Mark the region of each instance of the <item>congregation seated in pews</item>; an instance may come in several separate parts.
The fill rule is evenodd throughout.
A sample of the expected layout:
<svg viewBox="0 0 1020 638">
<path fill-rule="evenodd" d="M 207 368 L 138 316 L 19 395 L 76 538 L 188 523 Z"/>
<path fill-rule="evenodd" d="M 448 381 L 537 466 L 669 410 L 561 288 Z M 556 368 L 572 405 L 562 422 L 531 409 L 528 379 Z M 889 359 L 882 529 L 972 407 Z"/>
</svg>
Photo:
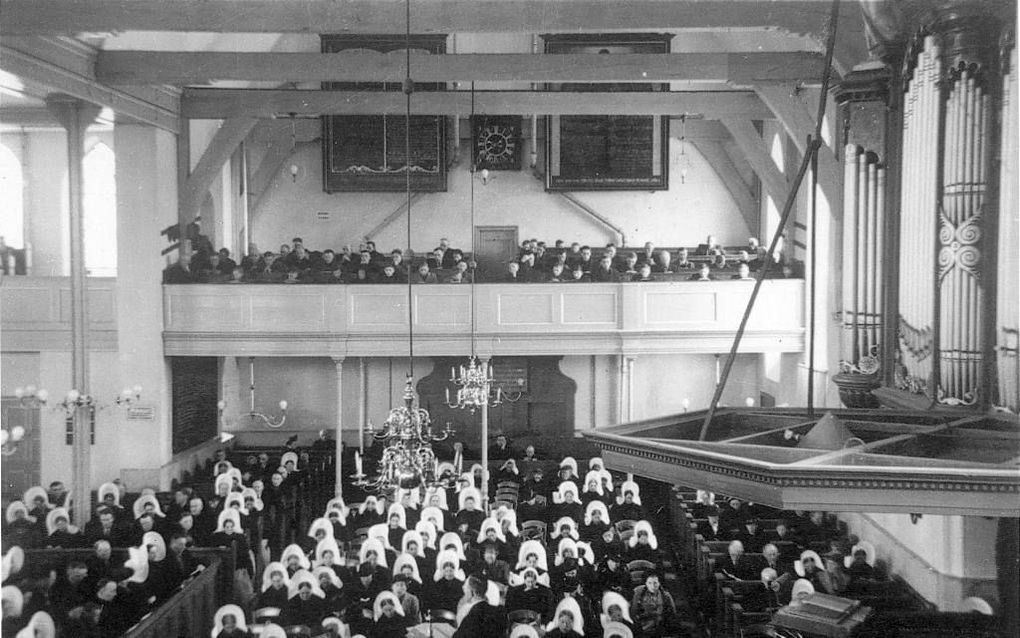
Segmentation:
<svg viewBox="0 0 1020 638">
<path fill-rule="evenodd" d="M 283 449 L 252 450 L 239 454 L 221 450 L 168 493 L 128 494 L 123 483 L 104 483 L 97 492 L 92 518 L 79 528 L 71 518 L 62 485 L 32 489 L 8 507 L 4 537 L 4 636 L 47 626 L 53 631 L 31 635 L 115 636 L 127 632 L 186 586 L 208 561 L 201 548 L 222 548 L 230 556 L 232 593 L 210 621 L 215 636 L 482 636 L 560 636 L 674 636 L 685 620 L 684 607 L 663 580 L 674 566 L 667 529 L 659 529 L 643 501 L 640 484 L 611 474 L 597 457 L 580 464 L 567 456 L 546 480 L 539 464 L 522 475 L 515 464 L 534 465 L 534 447 L 515 454 L 502 436 L 501 472 L 491 471 L 491 503 L 481 501 L 482 466 L 462 467 L 463 457 L 441 463 L 442 487 L 360 495 L 356 504 L 334 497 L 332 484 L 317 495 L 310 491 L 334 447 L 326 435 L 309 448 L 301 448 L 291 439 Z M 54 564 L 32 565 L 36 552 L 78 552 L 50 557 Z"/>
<path fill-rule="evenodd" d="M 568 245 L 559 239 L 550 247 L 536 239 L 524 240 L 516 256 L 506 264 L 499 264 L 486 272 L 502 271 L 503 275 L 483 277 L 473 255 L 450 245 L 446 237 L 429 253 L 419 256 L 394 249 L 385 254 L 378 251 L 375 242 L 365 239 L 356 251 L 348 244 L 339 249 L 308 249 L 299 236 L 281 245 L 278 251 L 261 251 L 251 243 L 246 254 L 237 262 L 226 247 L 215 251 L 206 236 L 198 234 L 193 240 L 194 253 L 181 253 L 178 261 L 164 270 L 163 282 L 169 284 L 202 283 L 233 284 L 245 283 L 322 284 L 415 284 L 487 282 L 520 283 L 552 283 L 752 280 L 767 262 L 769 278 L 794 278 L 800 276 L 801 267 L 780 253 L 771 257 L 752 236 L 745 246 L 722 247 L 711 235 L 698 247 L 658 248 L 649 241 L 640 250 L 618 249 L 612 242 L 597 251 L 576 241 Z"/>
</svg>

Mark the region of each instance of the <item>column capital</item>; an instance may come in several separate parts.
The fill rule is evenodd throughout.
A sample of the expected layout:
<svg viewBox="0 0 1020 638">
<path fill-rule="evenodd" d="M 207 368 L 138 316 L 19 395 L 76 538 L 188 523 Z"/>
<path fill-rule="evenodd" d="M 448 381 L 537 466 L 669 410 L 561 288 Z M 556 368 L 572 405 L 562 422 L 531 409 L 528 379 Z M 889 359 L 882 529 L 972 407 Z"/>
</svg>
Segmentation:
<svg viewBox="0 0 1020 638">
<path fill-rule="evenodd" d="M 101 107 L 66 94 L 56 93 L 47 96 L 45 100 L 47 108 L 65 129 L 69 131 L 76 127 L 80 130 L 83 130 L 94 121 L 101 111 Z"/>
<path fill-rule="evenodd" d="M 340 366 L 345 361 L 346 357 L 344 356 L 332 356 L 331 359 L 334 363 L 335 365 Z"/>
</svg>

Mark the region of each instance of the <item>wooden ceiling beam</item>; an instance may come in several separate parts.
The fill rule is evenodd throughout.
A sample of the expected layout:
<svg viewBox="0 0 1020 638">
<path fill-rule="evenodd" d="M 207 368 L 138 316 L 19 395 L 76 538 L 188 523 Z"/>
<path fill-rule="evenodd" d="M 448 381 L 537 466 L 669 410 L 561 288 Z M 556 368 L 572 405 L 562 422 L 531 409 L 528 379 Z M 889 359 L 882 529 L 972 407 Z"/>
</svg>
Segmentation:
<svg viewBox="0 0 1020 638">
<path fill-rule="evenodd" d="M 179 89 L 157 86 L 147 86 L 116 88 L 107 86 L 98 81 L 93 72 L 95 54 L 86 45 L 61 38 L 5 38 L 0 47 L 0 69 L 18 77 L 24 84 L 43 96 L 49 93 L 63 93 L 92 104 L 108 107 L 114 111 L 118 120 L 125 120 L 149 124 L 174 133 L 179 133 L 178 107 Z"/>
<path fill-rule="evenodd" d="M 0 34 L 68 34 L 130 30 L 241 33 L 402 33 L 405 20 L 405 0 L 148 0 L 3 0 L 0 4 Z M 411 0 L 410 20 L 413 33 L 494 32 L 590 32 L 607 31 L 775 27 L 820 38 L 831 5 L 827 2 L 816 0 L 777 0 L 765 7 L 757 0 L 526 0 Z M 860 9 L 847 1 L 842 12 L 860 22 Z"/>
<path fill-rule="evenodd" d="M 481 115 L 512 114 L 571 115 L 662 115 L 703 114 L 706 118 L 771 119 L 773 114 L 752 91 L 715 92 L 593 92 L 583 93 L 540 91 L 475 91 L 473 113 Z M 184 90 L 181 101 L 181 116 L 191 119 L 222 119 L 235 117 L 271 118 L 293 114 L 298 116 L 337 115 L 403 115 L 407 104 L 403 93 L 396 92 L 293 90 L 226 89 L 188 88 Z M 472 113 L 472 97 L 469 91 L 421 91 L 411 96 L 411 114 L 466 115 Z"/>
<path fill-rule="evenodd" d="M 821 54 L 806 52 L 780 53 L 703 53 L 598 55 L 594 54 L 475 54 L 433 55 L 416 53 L 411 56 L 411 75 L 416 82 L 520 81 L 527 82 L 726 82 L 747 86 L 755 82 L 796 82 L 821 78 L 823 62 Z M 351 51 L 339 53 L 100 51 L 96 65 L 96 76 L 102 82 L 113 85 L 164 84 L 188 85 L 218 80 L 231 81 L 313 82 L 319 81 L 356 82 L 402 81 L 405 74 L 405 52 L 383 53 L 367 51 Z"/>
</svg>

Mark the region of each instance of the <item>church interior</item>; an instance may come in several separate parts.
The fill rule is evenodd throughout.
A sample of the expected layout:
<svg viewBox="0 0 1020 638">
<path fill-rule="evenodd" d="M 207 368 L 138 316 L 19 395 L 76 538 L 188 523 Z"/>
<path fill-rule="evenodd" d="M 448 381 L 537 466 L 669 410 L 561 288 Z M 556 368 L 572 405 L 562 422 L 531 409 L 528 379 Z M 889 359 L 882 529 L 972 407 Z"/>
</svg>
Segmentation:
<svg viewBox="0 0 1020 638">
<path fill-rule="evenodd" d="M 3 636 L 34 636 L 535 638 L 1020 636 L 1020 165 L 1015 2 L 992 0 L 0 0 L 0 404 L 2 408 Z"/>
</svg>

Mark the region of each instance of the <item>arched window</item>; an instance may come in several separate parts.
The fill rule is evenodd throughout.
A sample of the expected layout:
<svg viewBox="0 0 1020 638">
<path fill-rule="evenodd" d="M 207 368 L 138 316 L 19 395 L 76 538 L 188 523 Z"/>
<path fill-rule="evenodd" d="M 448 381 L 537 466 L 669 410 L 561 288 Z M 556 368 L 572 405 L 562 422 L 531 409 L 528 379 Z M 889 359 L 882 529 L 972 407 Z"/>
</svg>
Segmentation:
<svg viewBox="0 0 1020 638">
<path fill-rule="evenodd" d="M 83 160 L 84 240 L 84 253 L 86 269 L 89 276 L 100 277 L 115 277 L 117 273 L 117 214 L 114 151 L 105 143 L 99 142 L 88 151 Z"/>
<path fill-rule="evenodd" d="M 0 234 L 3 238 L 6 246 L 17 249 L 24 248 L 23 174 L 22 164 L 12 150 L 4 145 L 0 144 L 0 191 L 3 195 L 0 199 Z"/>
</svg>

